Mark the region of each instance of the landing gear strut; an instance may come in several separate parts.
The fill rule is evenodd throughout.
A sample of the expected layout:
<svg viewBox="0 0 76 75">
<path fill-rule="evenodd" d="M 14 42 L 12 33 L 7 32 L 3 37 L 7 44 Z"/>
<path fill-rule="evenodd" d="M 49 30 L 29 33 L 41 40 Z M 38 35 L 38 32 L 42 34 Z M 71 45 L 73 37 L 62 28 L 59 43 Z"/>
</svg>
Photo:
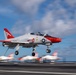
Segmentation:
<svg viewBox="0 0 76 75">
<path fill-rule="evenodd" d="M 4 54 L 4 57 L 5 55 L 9 49 L 9 46 L 8 48 Z"/>
<path fill-rule="evenodd" d="M 20 54 L 19 53 L 18 49 L 19 51 L 19 44 L 17 44 L 15 54 L 16 55 Z"/>
<path fill-rule="evenodd" d="M 33 47 L 32 56 L 35 56 L 36 47 L 35 46 Z"/>
<path fill-rule="evenodd" d="M 46 52 L 49 53 L 51 52 L 50 48 L 49 50 L 50 46 L 51 45 L 47 45 L 47 47 Z"/>
</svg>

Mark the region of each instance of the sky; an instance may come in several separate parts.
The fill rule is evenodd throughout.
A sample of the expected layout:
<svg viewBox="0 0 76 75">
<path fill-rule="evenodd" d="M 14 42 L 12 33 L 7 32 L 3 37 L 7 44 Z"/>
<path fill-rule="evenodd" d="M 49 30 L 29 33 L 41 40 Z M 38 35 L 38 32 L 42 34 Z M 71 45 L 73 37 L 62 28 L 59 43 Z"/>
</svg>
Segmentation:
<svg viewBox="0 0 76 75">
<path fill-rule="evenodd" d="M 3 30 L 4 28 L 8 28 L 15 37 L 18 36 L 22 35 L 26 33 L 34 32 L 38 32 L 47 33 L 51 35 L 52 36 L 54 36 L 62 38 L 62 42 L 61 43 L 53 44 L 51 47 L 52 53 L 51 51 L 50 55 L 55 51 L 57 50 L 58 52 L 58 56 L 65 57 L 66 57 L 66 60 L 71 61 L 76 61 L 76 31 L 76 0 L 0 0 L 0 40 L 1 40 L 5 39 Z M 24 55 L 31 55 L 32 49 L 33 48 L 24 48 L 20 47 L 20 54 L 17 56 L 15 56 L 16 58 Z M 44 46 L 40 46 L 39 44 L 39 48 L 38 46 L 36 51 L 40 54 L 38 55 L 41 56 L 48 54 L 46 52 L 46 48 L 48 47 Z M 6 47 L 2 47 L 1 42 L 0 44 L 0 55 L 3 55 L 5 52 L 7 48 Z M 7 55 L 11 53 L 11 52 L 15 52 L 15 49 L 11 49 L 5 54 Z"/>
</svg>

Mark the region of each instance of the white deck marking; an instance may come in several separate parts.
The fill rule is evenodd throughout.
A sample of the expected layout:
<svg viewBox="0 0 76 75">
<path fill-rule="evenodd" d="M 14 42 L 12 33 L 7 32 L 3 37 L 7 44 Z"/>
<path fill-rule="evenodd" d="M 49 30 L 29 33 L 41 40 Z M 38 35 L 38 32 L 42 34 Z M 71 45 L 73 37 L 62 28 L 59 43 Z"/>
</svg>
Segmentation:
<svg viewBox="0 0 76 75">
<path fill-rule="evenodd" d="M 61 75 L 59 74 L 66 75 L 76 75 L 76 73 L 71 73 L 59 72 L 45 72 L 33 71 L 18 71 L 12 70 L 14 71 L 8 70 L 0 70 L 0 72 L 4 72 L 2 73 L 7 72 L 12 73 L 10 72 L 17 73 L 26 73 L 30 74 L 28 73 L 39 74 L 56 74 Z"/>
</svg>

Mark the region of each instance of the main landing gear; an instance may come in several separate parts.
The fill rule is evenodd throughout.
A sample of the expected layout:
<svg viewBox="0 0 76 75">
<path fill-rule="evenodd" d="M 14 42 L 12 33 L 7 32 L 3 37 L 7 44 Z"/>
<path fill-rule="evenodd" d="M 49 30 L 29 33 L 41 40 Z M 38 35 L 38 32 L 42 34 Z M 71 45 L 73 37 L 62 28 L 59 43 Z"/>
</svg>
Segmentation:
<svg viewBox="0 0 76 75">
<path fill-rule="evenodd" d="M 14 48 L 16 48 L 15 55 L 18 55 L 19 53 L 18 49 L 19 51 L 19 44 L 16 44 L 18 45 Z"/>
<path fill-rule="evenodd" d="M 15 51 L 15 55 L 18 55 L 19 53 L 19 51 Z"/>
<path fill-rule="evenodd" d="M 52 51 L 48 48 L 50 48 L 50 44 L 45 46 L 47 46 L 46 52 L 49 53 Z"/>
<path fill-rule="evenodd" d="M 35 56 L 35 52 L 32 52 L 32 56 Z"/>
<path fill-rule="evenodd" d="M 46 52 L 49 53 L 52 51 L 50 49 L 46 49 Z"/>
<path fill-rule="evenodd" d="M 35 56 L 36 47 L 35 46 L 33 47 L 32 56 Z"/>
</svg>

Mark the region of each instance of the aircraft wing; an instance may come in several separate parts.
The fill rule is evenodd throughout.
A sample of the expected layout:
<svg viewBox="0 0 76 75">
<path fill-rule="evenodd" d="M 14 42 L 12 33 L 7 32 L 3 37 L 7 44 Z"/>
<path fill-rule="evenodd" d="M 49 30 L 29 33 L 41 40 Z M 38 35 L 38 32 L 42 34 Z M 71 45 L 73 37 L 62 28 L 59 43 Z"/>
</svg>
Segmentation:
<svg viewBox="0 0 76 75">
<path fill-rule="evenodd" d="M 18 43 L 22 44 L 20 43 L 24 44 L 22 43 L 27 44 L 31 43 L 33 42 L 23 41 L 15 41 L 11 40 L 13 41 L 9 40 L 0 40 L 0 42 L 9 43 L 15 43 L 18 44 L 16 43 L 20 44 Z"/>
<path fill-rule="evenodd" d="M 0 42 L 10 42 L 12 41 L 6 40 L 0 40 Z"/>
<path fill-rule="evenodd" d="M 28 44 L 33 44 L 33 42 L 29 41 L 16 40 L 0 40 L 0 43 L 1 41 L 3 46 L 8 46 L 10 48 L 15 48 L 17 45 L 18 43 L 20 46 L 27 47 L 25 46 L 32 47 Z"/>
<path fill-rule="evenodd" d="M 34 43 L 34 39 L 30 39 L 22 40 L 13 39 L 12 41 L 11 39 L 11 43 L 17 43 L 20 44 L 18 43 L 23 44 L 27 44 Z"/>
<path fill-rule="evenodd" d="M 23 46 L 23 44 L 29 44 L 31 42 L 22 42 L 24 41 L 20 42 L 22 41 L 17 41 L 5 40 L 0 40 L 0 42 L 4 43 L 1 45 L 6 46 L 13 49 L 18 45 L 16 44 L 21 44 L 19 45 Z"/>
<path fill-rule="evenodd" d="M 12 40 L 11 43 L 16 43 L 21 44 L 25 43 L 23 44 L 29 44 L 31 42 L 26 42 L 18 41 L 14 42 L 16 41 L 13 42 Z"/>
</svg>

